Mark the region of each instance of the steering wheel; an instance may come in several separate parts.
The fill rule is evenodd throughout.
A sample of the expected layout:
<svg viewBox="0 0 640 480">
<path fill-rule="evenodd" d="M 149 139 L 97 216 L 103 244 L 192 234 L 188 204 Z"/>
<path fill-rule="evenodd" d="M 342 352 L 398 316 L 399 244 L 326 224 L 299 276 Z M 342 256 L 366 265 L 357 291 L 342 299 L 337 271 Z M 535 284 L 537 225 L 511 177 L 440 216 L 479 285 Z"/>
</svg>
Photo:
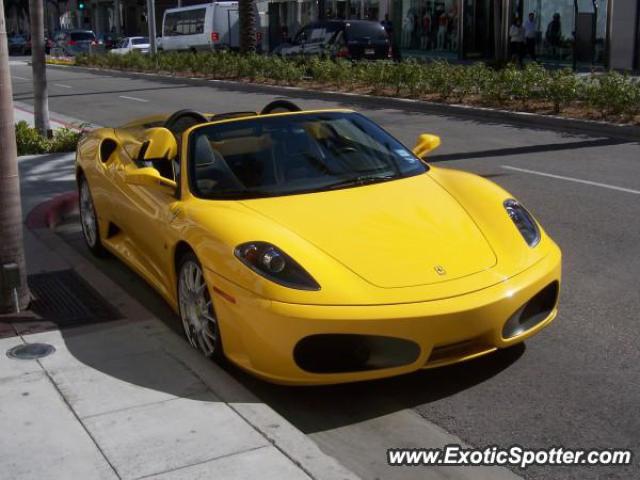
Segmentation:
<svg viewBox="0 0 640 480">
<path fill-rule="evenodd" d="M 178 138 L 182 132 L 195 125 L 208 122 L 209 119 L 199 112 L 189 109 L 183 109 L 172 114 L 165 122 L 164 127 L 171 131 Z"/>
<path fill-rule="evenodd" d="M 260 113 L 262 115 L 270 114 L 274 113 L 291 112 L 297 112 L 302 110 L 299 106 L 287 100 L 276 100 L 271 102 L 264 107 Z"/>
</svg>

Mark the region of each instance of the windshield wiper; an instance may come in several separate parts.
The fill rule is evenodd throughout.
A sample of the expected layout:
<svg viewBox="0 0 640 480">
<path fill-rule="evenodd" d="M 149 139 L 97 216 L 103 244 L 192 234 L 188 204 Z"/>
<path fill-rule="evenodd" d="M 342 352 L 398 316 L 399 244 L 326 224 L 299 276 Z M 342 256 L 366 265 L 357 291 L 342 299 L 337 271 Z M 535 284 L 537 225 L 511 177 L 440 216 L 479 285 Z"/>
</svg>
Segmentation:
<svg viewBox="0 0 640 480">
<path fill-rule="evenodd" d="M 357 186 L 369 184 L 382 182 L 392 180 L 400 177 L 393 175 L 363 175 L 353 178 L 347 179 L 331 184 L 326 187 L 328 189 L 335 189 L 350 186 Z"/>
</svg>

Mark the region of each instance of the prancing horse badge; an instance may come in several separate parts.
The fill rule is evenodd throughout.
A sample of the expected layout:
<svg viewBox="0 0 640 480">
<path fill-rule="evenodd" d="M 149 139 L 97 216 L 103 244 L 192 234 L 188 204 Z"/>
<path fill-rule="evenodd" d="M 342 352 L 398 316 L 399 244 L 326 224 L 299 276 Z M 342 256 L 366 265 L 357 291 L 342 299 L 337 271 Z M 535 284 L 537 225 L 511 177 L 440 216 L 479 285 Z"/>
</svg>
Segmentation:
<svg viewBox="0 0 640 480">
<path fill-rule="evenodd" d="M 436 265 L 435 264 L 434 269 L 438 275 L 446 275 L 446 270 L 440 265 Z"/>
</svg>

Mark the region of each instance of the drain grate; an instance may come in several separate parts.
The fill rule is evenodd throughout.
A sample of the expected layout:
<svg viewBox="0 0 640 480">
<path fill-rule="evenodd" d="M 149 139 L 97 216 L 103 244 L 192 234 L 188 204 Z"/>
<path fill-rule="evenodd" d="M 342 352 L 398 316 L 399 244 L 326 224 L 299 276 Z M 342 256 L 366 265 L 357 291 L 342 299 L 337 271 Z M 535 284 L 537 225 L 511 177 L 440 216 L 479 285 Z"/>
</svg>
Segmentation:
<svg viewBox="0 0 640 480">
<path fill-rule="evenodd" d="M 31 304 L 31 310 L 44 320 L 54 322 L 60 327 L 76 326 L 85 324 L 117 320 L 123 318 L 119 311 L 107 302 L 104 298 L 73 270 L 63 270 L 59 271 L 28 275 L 28 285 L 34 298 Z"/>
</svg>

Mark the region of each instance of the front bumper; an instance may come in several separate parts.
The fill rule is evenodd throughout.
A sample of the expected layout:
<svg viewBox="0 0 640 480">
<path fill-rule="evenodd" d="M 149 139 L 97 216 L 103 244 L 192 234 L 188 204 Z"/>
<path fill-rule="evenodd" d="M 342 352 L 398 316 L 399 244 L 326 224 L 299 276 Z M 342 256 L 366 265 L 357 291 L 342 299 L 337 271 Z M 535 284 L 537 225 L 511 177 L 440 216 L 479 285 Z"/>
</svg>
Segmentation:
<svg viewBox="0 0 640 480">
<path fill-rule="evenodd" d="M 205 271 L 209 285 L 213 287 L 213 297 L 227 357 L 242 368 L 268 381 L 286 384 L 326 384 L 358 381 L 386 377 L 467 360 L 519 343 L 535 334 L 548 325 L 557 315 L 557 294 L 533 326 L 527 325 L 525 329 L 510 338 L 503 338 L 504 324 L 528 302 L 547 287 L 554 286 L 558 292 L 561 273 L 561 256 L 559 250 L 554 249 L 544 258 L 523 272 L 491 287 L 463 295 L 429 302 L 367 306 L 341 306 L 292 304 L 272 301 L 258 297 L 209 270 Z M 408 363 L 387 368 L 363 369 L 356 371 L 319 373 L 301 368 L 299 358 L 294 353 L 302 340 L 318 334 L 345 334 L 405 340 L 419 347 Z M 341 356 L 340 352 L 327 350 L 326 355 Z"/>
</svg>

